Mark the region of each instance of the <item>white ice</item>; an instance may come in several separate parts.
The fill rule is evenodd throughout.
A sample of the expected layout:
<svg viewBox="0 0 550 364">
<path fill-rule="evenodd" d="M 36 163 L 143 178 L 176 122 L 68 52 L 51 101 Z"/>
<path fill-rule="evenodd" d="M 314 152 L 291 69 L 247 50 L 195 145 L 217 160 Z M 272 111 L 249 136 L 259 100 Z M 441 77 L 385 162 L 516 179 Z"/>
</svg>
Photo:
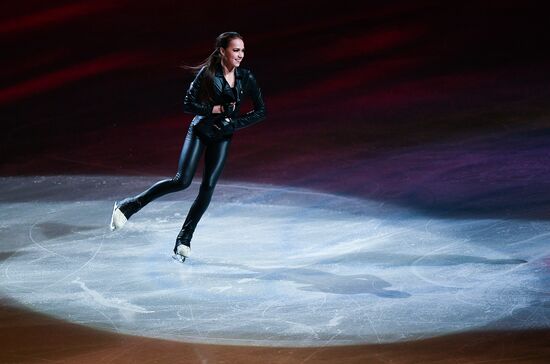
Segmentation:
<svg viewBox="0 0 550 364">
<path fill-rule="evenodd" d="M 382 203 L 301 189 L 222 181 L 218 184 L 211 203 L 194 234 L 191 256 L 182 265 L 171 258 L 174 241 L 199 186 L 196 182 L 187 190 L 153 201 L 115 232 L 108 230 L 113 201 L 143 190 L 158 179 L 150 177 L 55 177 L 1 178 L 0 242 L 4 259 L 0 267 L 0 291 L 30 308 L 64 320 L 123 333 L 196 342 L 236 344 L 310 346 L 397 341 L 481 328 L 521 328 L 548 327 L 548 242 L 550 222 L 445 218 L 424 215 L 415 211 Z"/>
</svg>

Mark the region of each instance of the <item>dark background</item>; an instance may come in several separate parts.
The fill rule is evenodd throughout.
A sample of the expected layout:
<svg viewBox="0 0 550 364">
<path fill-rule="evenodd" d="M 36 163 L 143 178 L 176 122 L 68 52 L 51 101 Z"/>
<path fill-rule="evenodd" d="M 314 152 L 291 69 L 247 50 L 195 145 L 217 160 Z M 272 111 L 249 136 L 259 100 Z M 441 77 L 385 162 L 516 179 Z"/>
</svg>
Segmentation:
<svg viewBox="0 0 550 364">
<path fill-rule="evenodd" d="M 2 43 L 0 99 L 2 129 L 0 175 L 100 174 L 105 175 L 173 175 L 191 115 L 183 113 L 182 98 L 193 76 L 179 66 L 200 63 L 213 49 L 215 37 L 223 31 L 238 31 L 244 36 L 246 55 L 242 66 L 254 71 L 262 89 L 268 112 L 267 120 L 236 133 L 222 179 L 297 186 L 406 205 L 432 213 L 547 219 L 550 215 L 550 179 L 549 64 L 547 14 L 538 1 L 341 1 L 324 4 L 316 1 L 270 2 L 244 1 L 225 2 L 189 1 L 26 1 L 0 4 L 0 39 Z"/>
</svg>

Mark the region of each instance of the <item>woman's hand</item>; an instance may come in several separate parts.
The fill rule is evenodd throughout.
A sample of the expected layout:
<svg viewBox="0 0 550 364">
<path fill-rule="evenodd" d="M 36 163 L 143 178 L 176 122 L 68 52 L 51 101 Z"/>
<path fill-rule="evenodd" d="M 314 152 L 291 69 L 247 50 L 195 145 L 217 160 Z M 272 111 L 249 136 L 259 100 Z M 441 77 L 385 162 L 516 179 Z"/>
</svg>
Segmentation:
<svg viewBox="0 0 550 364">
<path fill-rule="evenodd" d="M 217 119 L 213 125 L 218 131 L 220 133 L 224 136 L 226 136 L 231 135 L 234 131 L 235 130 L 233 120 L 230 118 L 226 117 L 223 119 Z"/>
<path fill-rule="evenodd" d="M 214 105 L 212 111 L 213 115 L 214 114 L 224 113 L 225 109 L 224 111 L 223 105 Z M 234 109 L 236 102 L 233 102 L 229 104 L 233 107 L 231 108 Z"/>
</svg>

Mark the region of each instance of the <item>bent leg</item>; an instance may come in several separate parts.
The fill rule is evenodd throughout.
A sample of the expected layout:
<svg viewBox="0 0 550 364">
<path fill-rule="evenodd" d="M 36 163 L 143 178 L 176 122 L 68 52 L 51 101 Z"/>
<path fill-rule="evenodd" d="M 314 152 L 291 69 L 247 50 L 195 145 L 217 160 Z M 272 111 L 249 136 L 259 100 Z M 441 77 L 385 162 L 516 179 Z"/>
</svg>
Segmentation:
<svg viewBox="0 0 550 364">
<path fill-rule="evenodd" d="M 162 180 L 157 182 L 148 189 L 137 196 L 136 197 L 142 208 L 153 200 L 166 194 L 182 190 L 188 187 L 191 183 L 199 162 L 203 150 L 206 146 L 200 140 L 194 132 L 192 125 L 190 125 L 182 148 L 178 164 L 178 170 L 175 176 L 171 179 Z"/>
<path fill-rule="evenodd" d="M 212 144 L 206 147 L 205 158 L 205 166 L 202 181 L 198 195 L 191 207 L 184 223 L 183 227 L 189 227 L 193 231 L 209 205 L 216 184 L 223 170 L 227 157 L 229 147 L 231 142 L 231 138 Z"/>
</svg>

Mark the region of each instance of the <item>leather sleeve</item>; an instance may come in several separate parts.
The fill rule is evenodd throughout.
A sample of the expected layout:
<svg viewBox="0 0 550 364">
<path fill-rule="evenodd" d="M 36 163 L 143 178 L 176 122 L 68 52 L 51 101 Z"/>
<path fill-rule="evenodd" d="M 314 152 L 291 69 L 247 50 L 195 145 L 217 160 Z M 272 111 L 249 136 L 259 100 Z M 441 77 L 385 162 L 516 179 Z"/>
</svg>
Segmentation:
<svg viewBox="0 0 550 364">
<path fill-rule="evenodd" d="M 258 84 L 254 75 L 249 70 L 248 74 L 247 87 L 252 100 L 255 109 L 239 117 L 233 119 L 235 130 L 241 129 L 257 123 L 261 121 L 266 118 L 266 108 L 262 96 L 261 90 Z"/>
<path fill-rule="evenodd" d="M 201 102 L 199 95 L 199 89 L 200 89 L 205 68 L 202 68 L 191 83 L 187 92 L 184 99 L 184 112 L 197 115 L 209 116 L 212 112 L 213 104 L 206 102 Z"/>
</svg>

